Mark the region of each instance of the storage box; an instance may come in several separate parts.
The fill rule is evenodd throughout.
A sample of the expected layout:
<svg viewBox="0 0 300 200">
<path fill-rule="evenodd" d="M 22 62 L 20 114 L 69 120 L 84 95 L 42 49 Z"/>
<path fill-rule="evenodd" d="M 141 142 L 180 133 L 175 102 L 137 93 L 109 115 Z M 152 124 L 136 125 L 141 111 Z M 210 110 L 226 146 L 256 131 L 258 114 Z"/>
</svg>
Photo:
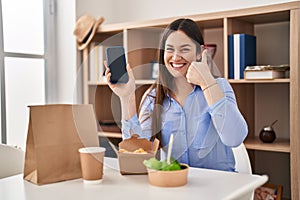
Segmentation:
<svg viewBox="0 0 300 200">
<path fill-rule="evenodd" d="M 147 174 L 147 168 L 144 166 L 143 161 L 155 157 L 157 151 L 159 146 L 159 141 L 160 140 L 156 139 L 152 142 L 151 142 L 146 139 L 142 138 L 138 138 L 137 136 L 134 136 L 129 139 L 123 140 L 123 141 L 119 143 L 119 150 L 117 153 L 119 161 L 119 166 L 121 175 L 134 174 Z M 139 149 L 142 148 L 146 151 L 143 153 L 134 153 L 134 151 Z M 125 149 L 129 152 L 123 152 L 119 151 L 122 149 Z"/>
<path fill-rule="evenodd" d="M 244 71 L 244 78 L 247 79 L 267 79 L 284 78 L 289 77 L 285 75 L 288 74 L 290 68 L 289 65 L 266 65 L 264 66 L 247 66 L 245 70 Z"/>
</svg>

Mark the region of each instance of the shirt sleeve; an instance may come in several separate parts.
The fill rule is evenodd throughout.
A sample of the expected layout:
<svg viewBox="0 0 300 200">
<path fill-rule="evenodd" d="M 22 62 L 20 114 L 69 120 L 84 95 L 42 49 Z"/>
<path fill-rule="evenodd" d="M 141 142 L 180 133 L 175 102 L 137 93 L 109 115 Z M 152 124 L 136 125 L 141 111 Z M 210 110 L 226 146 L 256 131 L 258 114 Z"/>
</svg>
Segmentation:
<svg viewBox="0 0 300 200">
<path fill-rule="evenodd" d="M 235 147 L 241 144 L 244 140 L 248 133 L 248 127 L 246 122 L 244 118 L 240 112 L 237 105 L 236 100 L 233 89 L 228 82 L 224 79 L 217 79 L 218 84 L 223 91 L 225 96 L 220 100 L 214 104 L 210 108 L 210 114 L 214 125 L 222 141 L 225 145 Z"/>
<path fill-rule="evenodd" d="M 121 121 L 122 125 L 122 137 L 123 139 L 127 139 L 131 137 L 131 132 L 137 134 L 141 132 L 141 130 L 140 123 L 139 123 L 137 115 L 135 114 L 131 119 L 127 120 L 123 120 Z"/>
<path fill-rule="evenodd" d="M 123 139 L 127 139 L 131 137 L 131 133 L 137 134 L 140 138 L 144 138 L 150 140 L 152 133 L 152 123 L 151 114 L 153 110 L 153 104 L 154 98 L 150 96 L 147 95 L 142 103 L 140 111 L 139 118 L 138 118 L 137 114 L 132 117 L 131 119 L 127 120 L 123 120 L 121 121 L 122 125 L 122 137 Z"/>
</svg>

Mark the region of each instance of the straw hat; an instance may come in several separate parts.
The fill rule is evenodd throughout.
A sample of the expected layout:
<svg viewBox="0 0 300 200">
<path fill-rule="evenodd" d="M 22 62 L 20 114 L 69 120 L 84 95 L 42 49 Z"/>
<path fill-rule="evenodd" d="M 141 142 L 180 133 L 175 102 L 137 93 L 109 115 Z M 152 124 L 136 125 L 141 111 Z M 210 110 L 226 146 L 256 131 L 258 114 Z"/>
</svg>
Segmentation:
<svg viewBox="0 0 300 200">
<path fill-rule="evenodd" d="M 96 31 L 99 26 L 104 20 L 104 18 L 103 17 L 99 17 L 97 20 L 93 17 L 89 15 L 83 15 L 77 20 L 73 34 L 75 35 L 77 42 L 77 46 L 79 50 L 86 48 L 91 41 L 96 32 Z"/>
</svg>

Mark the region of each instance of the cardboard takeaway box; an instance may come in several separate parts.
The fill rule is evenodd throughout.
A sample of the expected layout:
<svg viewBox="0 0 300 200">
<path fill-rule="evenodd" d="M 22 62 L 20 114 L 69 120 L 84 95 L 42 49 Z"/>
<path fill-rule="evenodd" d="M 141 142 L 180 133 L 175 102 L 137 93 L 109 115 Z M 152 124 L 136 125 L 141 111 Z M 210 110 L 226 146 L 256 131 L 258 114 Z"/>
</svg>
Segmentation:
<svg viewBox="0 0 300 200">
<path fill-rule="evenodd" d="M 147 160 L 155 156 L 159 146 L 159 141 L 160 140 L 156 139 L 152 142 L 147 140 L 148 139 L 140 138 L 136 137 L 138 136 L 132 136 L 131 138 L 124 140 L 123 141 L 119 143 L 119 150 L 121 149 L 125 149 L 130 152 L 123 152 L 119 151 L 117 152 L 119 163 L 120 172 L 122 175 L 135 174 L 147 174 L 147 170 L 143 163 L 144 160 Z M 147 152 L 145 153 L 132 153 L 136 150 L 141 148 L 142 148 Z"/>
</svg>

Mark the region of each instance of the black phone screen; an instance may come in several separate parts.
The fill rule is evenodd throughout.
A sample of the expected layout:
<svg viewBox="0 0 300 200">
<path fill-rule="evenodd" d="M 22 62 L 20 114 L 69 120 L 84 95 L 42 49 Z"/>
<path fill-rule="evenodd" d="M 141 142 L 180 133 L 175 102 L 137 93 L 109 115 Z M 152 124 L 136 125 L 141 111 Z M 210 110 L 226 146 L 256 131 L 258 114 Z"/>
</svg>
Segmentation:
<svg viewBox="0 0 300 200">
<path fill-rule="evenodd" d="M 108 65 L 108 66 L 110 69 L 111 75 L 110 82 L 114 84 L 125 83 L 129 82 L 128 81 L 128 74 L 126 68 L 126 61 L 124 47 L 120 46 L 115 46 L 111 47 L 108 47 L 106 50 L 106 57 Z"/>
</svg>

